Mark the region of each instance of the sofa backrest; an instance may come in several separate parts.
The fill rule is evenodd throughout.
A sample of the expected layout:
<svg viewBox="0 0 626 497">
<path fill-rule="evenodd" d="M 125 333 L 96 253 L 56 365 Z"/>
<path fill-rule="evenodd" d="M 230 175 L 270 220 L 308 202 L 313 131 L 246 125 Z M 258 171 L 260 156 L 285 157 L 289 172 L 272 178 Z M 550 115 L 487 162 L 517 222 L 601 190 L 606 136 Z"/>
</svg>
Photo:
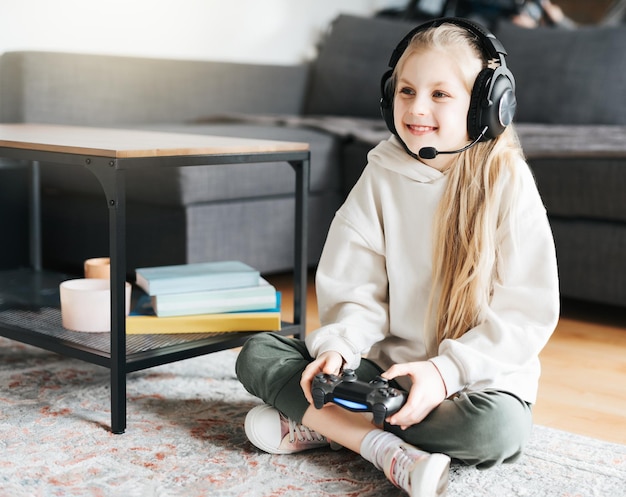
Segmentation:
<svg viewBox="0 0 626 497">
<path fill-rule="evenodd" d="M 308 73 L 308 65 L 294 66 L 262 65 L 207 61 L 173 60 L 71 53 L 33 52 L 5 52 L 0 58 L 0 122 L 34 122 L 85 125 L 121 125 L 125 124 L 188 121 L 222 113 L 273 113 L 298 114 L 302 108 Z"/>
<path fill-rule="evenodd" d="M 508 52 L 507 63 L 516 77 L 518 104 L 516 121 L 552 124 L 626 124 L 626 27 L 583 27 L 572 30 L 549 28 L 525 29 L 509 23 L 501 23 L 494 31 Z M 304 110 L 306 114 L 365 117 L 379 117 L 380 81 L 382 74 L 387 70 L 390 54 L 403 36 L 421 22 L 339 15 L 320 44 L 318 58 L 313 62 Z"/>
<path fill-rule="evenodd" d="M 379 18 L 369 18 L 346 15 L 339 15 L 331 25 L 329 31 L 321 42 L 318 55 L 312 66 L 306 104 L 304 110 L 306 114 L 362 117 L 369 118 L 381 117 L 379 105 L 381 77 L 388 68 L 389 59 L 393 50 L 405 35 L 419 23 Z"/>
<path fill-rule="evenodd" d="M 502 23 L 494 32 L 508 52 L 507 63 L 516 78 L 516 91 L 518 102 L 516 121 L 521 122 L 556 124 L 601 124 L 626 125 L 626 27 L 583 27 L 572 30 L 549 28 L 525 29 L 509 23 Z"/>
</svg>

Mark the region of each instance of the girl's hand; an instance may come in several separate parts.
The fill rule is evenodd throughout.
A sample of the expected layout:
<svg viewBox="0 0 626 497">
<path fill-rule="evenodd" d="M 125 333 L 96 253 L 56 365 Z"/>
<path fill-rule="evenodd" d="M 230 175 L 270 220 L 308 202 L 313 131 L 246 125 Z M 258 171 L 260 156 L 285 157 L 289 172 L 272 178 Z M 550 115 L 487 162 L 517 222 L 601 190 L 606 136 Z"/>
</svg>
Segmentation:
<svg viewBox="0 0 626 497">
<path fill-rule="evenodd" d="M 328 351 L 321 354 L 305 368 L 302 374 L 300 384 L 307 400 L 311 404 L 313 404 L 311 389 L 312 382 L 314 378 L 318 373 L 322 373 L 339 375 L 344 362 L 343 358 L 338 352 Z"/>
<path fill-rule="evenodd" d="M 446 388 L 442 378 L 436 366 L 431 361 L 422 361 L 394 365 L 381 375 L 389 380 L 402 376 L 409 376 L 413 383 L 406 403 L 401 410 L 390 416 L 386 421 L 390 424 L 400 426 L 403 430 L 421 421 L 446 398 Z"/>
</svg>

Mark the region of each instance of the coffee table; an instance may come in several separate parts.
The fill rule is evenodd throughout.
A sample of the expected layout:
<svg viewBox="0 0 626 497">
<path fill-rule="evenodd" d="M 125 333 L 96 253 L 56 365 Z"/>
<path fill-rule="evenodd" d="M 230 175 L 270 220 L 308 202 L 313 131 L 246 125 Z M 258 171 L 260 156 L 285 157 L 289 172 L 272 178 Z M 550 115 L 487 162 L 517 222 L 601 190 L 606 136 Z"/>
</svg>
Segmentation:
<svg viewBox="0 0 626 497">
<path fill-rule="evenodd" d="M 126 214 L 125 170 L 140 169 L 149 172 L 152 168 L 287 161 L 295 171 L 294 309 L 292 322 L 282 324 L 281 334 L 303 337 L 305 331 L 307 267 L 307 217 L 310 155 L 308 144 L 301 143 L 147 131 L 32 124 L 0 124 L 0 157 L 29 161 L 32 169 L 30 230 L 31 268 L 0 272 L 0 335 L 8 338 L 109 368 L 111 389 L 111 432 L 122 433 L 126 430 L 126 375 L 130 372 L 242 345 L 253 333 L 215 333 L 184 335 L 126 335 L 124 289 L 127 274 L 125 226 Z M 39 202 L 39 170 L 48 163 L 65 164 L 69 175 L 77 167 L 89 169 L 100 181 L 109 209 L 109 254 L 111 261 L 111 332 L 103 334 L 83 333 L 65 330 L 61 324 L 58 284 L 71 276 L 47 271 L 42 268 Z"/>
</svg>

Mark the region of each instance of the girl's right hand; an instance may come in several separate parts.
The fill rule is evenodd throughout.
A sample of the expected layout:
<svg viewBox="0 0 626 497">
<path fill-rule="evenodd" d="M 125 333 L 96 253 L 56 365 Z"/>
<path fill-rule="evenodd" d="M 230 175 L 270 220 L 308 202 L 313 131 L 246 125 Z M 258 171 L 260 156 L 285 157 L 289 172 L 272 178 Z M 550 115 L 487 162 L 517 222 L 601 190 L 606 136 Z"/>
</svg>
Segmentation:
<svg viewBox="0 0 626 497">
<path fill-rule="evenodd" d="M 381 375 L 389 380 L 402 376 L 407 376 L 413 381 L 406 403 L 399 411 L 387 418 L 388 424 L 397 425 L 404 430 L 411 426 L 420 422 L 435 408 L 445 400 L 447 393 L 445 383 L 435 364 L 430 361 L 419 361 L 410 363 L 396 364 L 391 367 Z"/>
<path fill-rule="evenodd" d="M 321 354 L 306 367 L 302 374 L 300 384 L 308 403 L 313 404 L 311 389 L 312 382 L 315 376 L 320 373 L 340 375 L 344 361 L 343 357 L 337 352 L 333 351 L 328 351 Z"/>
</svg>

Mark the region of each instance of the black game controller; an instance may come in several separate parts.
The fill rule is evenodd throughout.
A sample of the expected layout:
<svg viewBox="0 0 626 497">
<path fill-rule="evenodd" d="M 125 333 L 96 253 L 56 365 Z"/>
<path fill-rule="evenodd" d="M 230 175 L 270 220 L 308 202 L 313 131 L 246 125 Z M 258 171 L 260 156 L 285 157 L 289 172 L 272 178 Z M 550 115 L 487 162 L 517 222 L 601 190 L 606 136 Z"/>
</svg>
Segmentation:
<svg viewBox="0 0 626 497">
<path fill-rule="evenodd" d="M 387 380 L 379 376 L 369 383 L 358 381 L 356 374 L 353 370 L 346 369 L 341 376 L 320 373 L 315 376 L 312 385 L 312 395 L 315 407 L 320 410 L 328 401 L 354 412 L 373 412 L 374 424 L 380 424 L 390 415 L 398 411 L 406 403 L 407 395 L 405 391 L 390 387 Z"/>
</svg>

